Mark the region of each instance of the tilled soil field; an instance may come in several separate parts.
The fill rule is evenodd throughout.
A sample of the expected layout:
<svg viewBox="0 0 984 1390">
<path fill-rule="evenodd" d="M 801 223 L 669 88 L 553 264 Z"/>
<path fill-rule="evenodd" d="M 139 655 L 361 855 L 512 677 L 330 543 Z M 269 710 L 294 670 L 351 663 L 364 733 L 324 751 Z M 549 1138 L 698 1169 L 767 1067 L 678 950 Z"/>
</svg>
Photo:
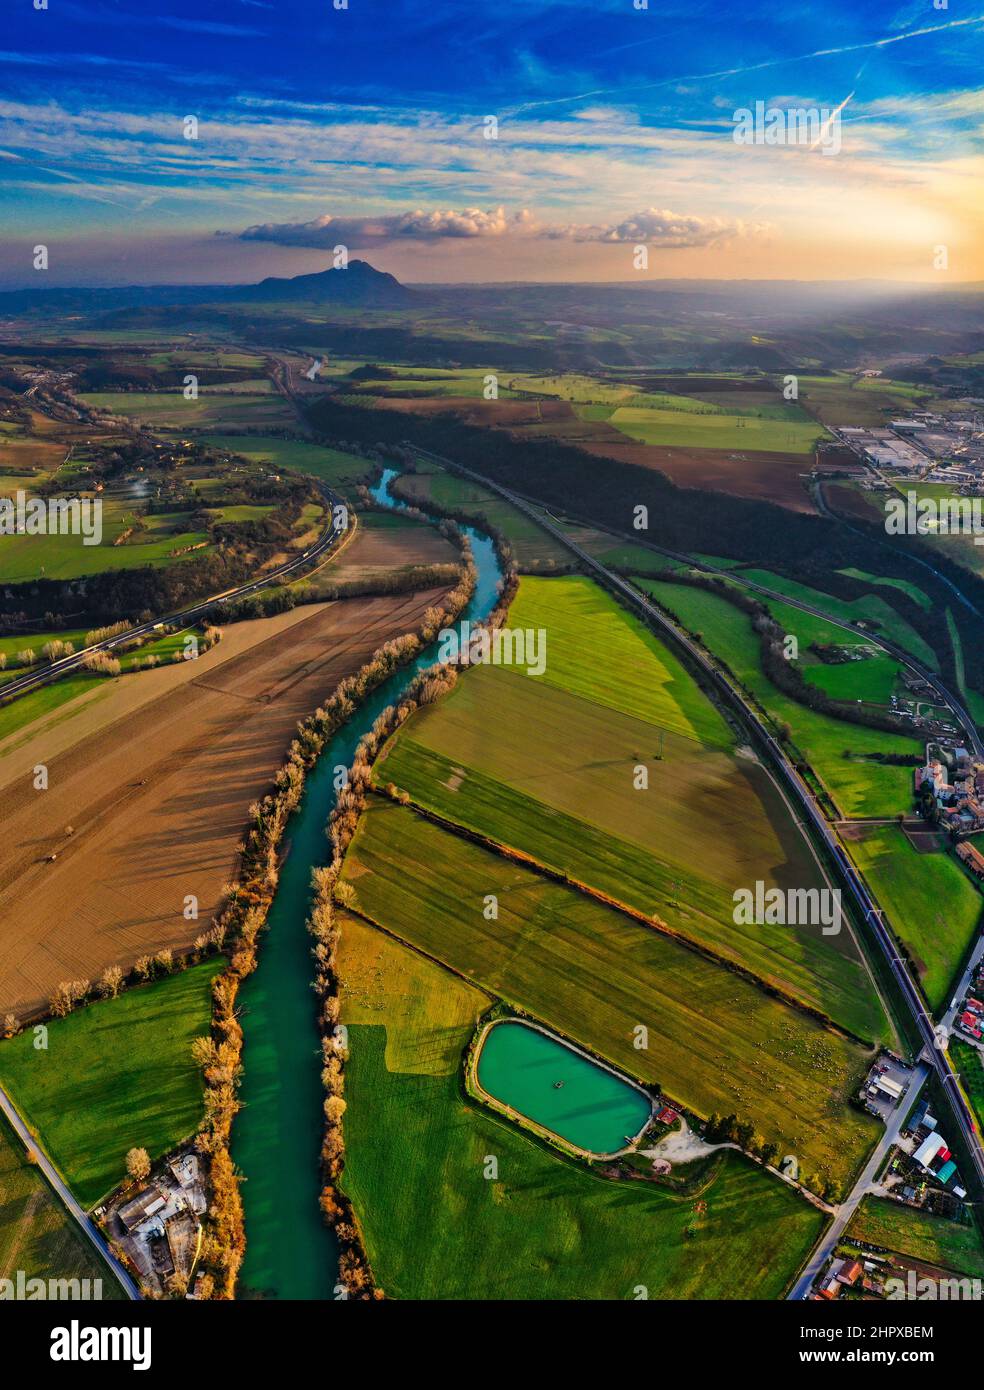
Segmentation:
<svg viewBox="0 0 984 1390">
<path fill-rule="evenodd" d="M 432 590 L 413 595 L 349 600 L 322 607 L 227 660 L 209 664 L 198 676 L 47 759 L 49 789 L 37 791 L 24 772 L 5 786 L 0 868 L 0 1013 L 11 1011 L 23 1018 L 42 1009 L 53 988 L 64 979 L 96 978 L 110 963 L 130 967 L 137 957 L 168 947 L 186 950 L 207 924 L 235 873 L 239 846 L 250 804 L 267 789 L 298 723 L 329 695 L 341 678 L 359 668 L 384 641 L 414 629 L 442 591 Z M 198 920 L 184 918 L 187 896 L 198 899 Z"/>
</svg>

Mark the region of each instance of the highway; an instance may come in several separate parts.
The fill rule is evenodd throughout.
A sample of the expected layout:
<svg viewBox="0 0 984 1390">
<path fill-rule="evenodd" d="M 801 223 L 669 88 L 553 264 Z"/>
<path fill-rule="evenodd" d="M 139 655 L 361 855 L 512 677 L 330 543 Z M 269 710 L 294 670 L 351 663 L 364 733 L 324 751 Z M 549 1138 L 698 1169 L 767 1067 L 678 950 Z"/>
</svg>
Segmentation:
<svg viewBox="0 0 984 1390">
<path fill-rule="evenodd" d="M 320 480 L 317 485 L 329 509 L 329 524 L 316 543 L 294 558 L 259 578 L 209 597 L 189 607 L 132 627 L 112 637 L 91 645 L 5 684 L 0 690 L 0 708 L 13 699 L 69 674 L 80 667 L 83 658 L 96 652 L 110 652 L 138 637 L 148 635 L 163 625 L 184 625 L 205 615 L 218 602 L 245 597 L 266 587 L 269 583 L 295 573 L 321 557 L 340 539 L 343 531 L 335 526 L 335 509 L 344 505 L 342 499 Z M 275 388 L 290 404 L 304 433 L 310 433 L 310 428 L 293 390 L 290 361 L 268 349 L 256 348 L 271 357 L 273 364 L 270 376 Z"/>
<path fill-rule="evenodd" d="M 144 623 L 137 624 L 116 635 L 93 644 L 7 683 L 0 691 L 0 706 L 11 699 L 59 679 L 79 668 L 84 657 L 97 652 L 110 652 L 140 636 L 148 635 L 164 625 L 184 625 L 207 614 L 216 603 L 245 597 L 267 587 L 273 581 L 284 578 L 301 570 L 327 553 L 343 534 L 343 529 L 336 526 L 336 508 L 343 505 L 342 499 L 323 483 L 319 481 L 318 486 L 329 509 L 329 523 L 315 544 L 289 561 L 258 578 L 211 596 L 190 606 Z"/>
<path fill-rule="evenodd" d="M 967 745 L 977 757 L 984 759 L 984 743 L 972 717 L 960 697 L 944 685 L 941 678 L 903 648 L 880 633 L 861 628 L 816 606 L 715 565 L 699 560 L 688 554 L 671 550 L 636 536 L 615 531 L 593 522 L 594 529 L 605 531 L 618 539 L 640 546 L 657 554 L 680 562 L 700 571 L 724 578 L 739 579 L 743 587 L 819 618 L 856 636 L 863 636 L 865 641 L 886 651 L 930 687 L 939 698 L 939 703 L 950 709 L 963 731 Z M 953 587 L 949 580 L 928 566 L 944 582 Z M 540 506 L 535 515 L 540 519 L 545 509 Z M 831 519 L 840 520 L 829 512 Z"/>
<path fill-rule="evenodd" d="M 28 1152 L 33 1154 L 42 1173 L 69 1214 L 81 1229 L 85 1237 L 106 1264 L 131 1300 L 140 1300 L 141 1296 L 135 1281 L 113 1254 L 100 1232 L 79 1204 L 39 1144 L 35 1136 L 31 1134 L 8 1094 L 0 1087 L 0 1107 Z"/>
<path fill-rule="evenodd" d="M 674 645 L 685 650 L 689 658 L 749 729 L 760 750 L 764 751 L 801 807 L 809 825 L 827 849 L 860 914 L 894 979 L 923 1046 L 921 1056 L 935 1073 L 948 1100 L 975 1167 L 978 1184 L 984 1186 L 984 1151 L 976 1124 L 947 1055 L 939 1045 L 931 1017 L 900 953 L 884 914 L 820 808 L 813 793 L 766 726 L 704 652 L 641 592 L 601 563 L 517 494 L 465 466 L 418 448 L 414 451 L 453 472 L 461 473 L 510 502 L 577 556 L 587 570 L 596 574 L 654 626 L 669 636 Z"/>
<path fill-rule="evenodd" d="M 945 686 L 939 676 L 921 663 L 903 648 L 884 636 L 859 627 L 844 619 L 836 617 L 815 606 L 739 575 L 730 577 L 739 579 L 743 586 L 804 612 L 823 619 L 829 624 L 863 637 L 868 642 L 883 649 L 933 689 L 941 704 L 949 708 L 961 726 L 968 745 L 976 756 L 984 759 L 984 743 L 969 712 L 961 699 Z M 668 551 L 641 541 L 646 547 L 690 565 L 696 569 L 724 577 L 729 577 L 729 571 L 692 558 L 680 553 Z"/>
</svg>

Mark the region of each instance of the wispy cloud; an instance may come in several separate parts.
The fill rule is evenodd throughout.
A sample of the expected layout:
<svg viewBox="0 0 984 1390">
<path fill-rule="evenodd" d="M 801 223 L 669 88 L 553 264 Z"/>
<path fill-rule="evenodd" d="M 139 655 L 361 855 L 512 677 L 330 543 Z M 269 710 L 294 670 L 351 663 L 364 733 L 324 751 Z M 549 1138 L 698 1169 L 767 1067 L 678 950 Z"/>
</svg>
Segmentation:
<svg viewBox="0 0 984 1390">
<path fill-rule="evenodd" d="M 514 113 L 528 112 L 542 106 L 559 105 L 619 94 L 624 99 L 631 92 L 651 91 L 683 82 L 700 82 L 747 74 L 772 68 L 792 66 L 807 61 L 858 52 L 882 49 L 901 43 L 971 26 L 978 27 L 984 25 L 984 15 L 953 20 L 850 44 L 819 48 L 796 54 L 785 54 L 753 63 L 699 72 L 681 73 L 652 82 L 622 84 L 618 87 L 601 87 L 570 95 L 523 103 L 514 108 Z M 660 38 L 647 38 L 606 51 L 613 52 L 660 43 Z"/>
</svg>

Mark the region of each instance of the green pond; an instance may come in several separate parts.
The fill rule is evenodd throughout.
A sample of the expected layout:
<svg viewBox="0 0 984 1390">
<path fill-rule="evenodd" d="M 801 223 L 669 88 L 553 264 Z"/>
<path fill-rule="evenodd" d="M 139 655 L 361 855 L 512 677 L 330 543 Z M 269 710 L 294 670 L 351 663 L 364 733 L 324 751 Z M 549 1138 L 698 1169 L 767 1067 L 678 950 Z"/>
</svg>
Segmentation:
<svg viewBox="0 0 984 1390">
<path fill-rule="evenodd" d="M 579 1148 L 598 1154 L 610 1154 L 623 1149 L 639 1132 L 652 1113 L 648 1097 L 635 1086 L 551 1035 L 516 1020 L 493 1024 L 482 1043 L 477 1065 L 477 1079 L 484 1092 Z"/>
</svg>

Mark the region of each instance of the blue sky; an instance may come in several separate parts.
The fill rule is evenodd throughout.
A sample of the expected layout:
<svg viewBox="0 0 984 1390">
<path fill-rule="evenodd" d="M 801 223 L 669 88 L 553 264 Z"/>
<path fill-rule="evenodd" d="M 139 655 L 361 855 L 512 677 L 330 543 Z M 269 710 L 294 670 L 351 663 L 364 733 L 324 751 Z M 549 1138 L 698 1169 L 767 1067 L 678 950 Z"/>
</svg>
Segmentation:
<svg viewBox="0 0 984 1390">
<path fill-rule="evenodd" d="M 318 268 L 335 243 L 409 279 L 629 278 L 633 247 L 646 244 L 651 274 L 845 278 L 876 274 L 932 280 L 935 248 L 947 247 L 947 273 L 954 281 L 981 278 L 981 149 L 984 126 L 984 0 L 936 9 L 932 0 L 886 4 L 778 4 L 613 0 L 350 0 L 343 11 L 327 0 L 164 0 L 152 8 L 135 0 L 52 0 L 39 12 L 30 0 L 8 0 L 0 53 L 0 279 L 32 284 L 30 249 L 49 243 L 51 283 L 239 279 Z M 834 111 L 844 101 L 837 154 L 813 147 L 747 148 L 735 144 L 734 111 L 756 104 Z M 184 117 L 198 119 L 198 139 L 185 140 Z M 488 115 L 499 122 L 495 141 L 484 138 Z"/>
</svg>

